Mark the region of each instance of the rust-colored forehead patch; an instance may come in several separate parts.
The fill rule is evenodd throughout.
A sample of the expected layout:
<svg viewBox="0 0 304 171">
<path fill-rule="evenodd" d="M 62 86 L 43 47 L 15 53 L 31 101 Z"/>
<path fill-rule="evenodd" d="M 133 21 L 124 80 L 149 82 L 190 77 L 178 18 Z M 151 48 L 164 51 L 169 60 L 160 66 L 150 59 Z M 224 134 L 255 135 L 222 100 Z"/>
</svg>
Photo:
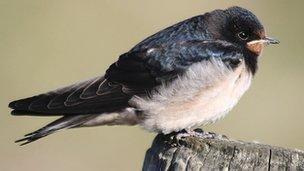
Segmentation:
<svg viewBox="0 0 304 171">
<path fill-rule="evenodd" d="M 261 53 L 264 46 L 262 42 L 258 42 L 256 43 L 248 44 L 246 45 L 247 49 L 259 56 Z"/>
</svg>

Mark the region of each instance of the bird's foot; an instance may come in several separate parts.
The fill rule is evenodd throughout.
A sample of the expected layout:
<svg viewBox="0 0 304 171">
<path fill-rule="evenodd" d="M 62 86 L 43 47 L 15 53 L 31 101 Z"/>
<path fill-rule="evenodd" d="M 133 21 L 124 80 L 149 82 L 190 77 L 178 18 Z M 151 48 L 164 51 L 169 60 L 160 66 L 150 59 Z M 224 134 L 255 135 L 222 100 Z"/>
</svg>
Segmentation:
<svg viewBox="0 0 304 171">
<path fill-rule="evenodd" d="M 178 140 L 182 139 L 186 137 L 194 137 L 207 138 L 212 139 L 216 137 L 217 135 L 215 133 L 211 132 L 204 131 L 201 129 L 193 129 L 195 130 L 190 129 L 187 129 L 183 130 L 179 132 L 175 135 L 176 139 Z"/>
<path fill-rule="evenodd" d="M 195 137 L 200 137 L 203 133 L 204 135 L 204 131 L 202 130 L 201 130 L 198 132 L 194 130 L 190 129 L 187 129 L 183 130 L 177 133 L 175 136 L 178 140 L 186 137 L 192 137 L 190 136 Z"/>
</svg>

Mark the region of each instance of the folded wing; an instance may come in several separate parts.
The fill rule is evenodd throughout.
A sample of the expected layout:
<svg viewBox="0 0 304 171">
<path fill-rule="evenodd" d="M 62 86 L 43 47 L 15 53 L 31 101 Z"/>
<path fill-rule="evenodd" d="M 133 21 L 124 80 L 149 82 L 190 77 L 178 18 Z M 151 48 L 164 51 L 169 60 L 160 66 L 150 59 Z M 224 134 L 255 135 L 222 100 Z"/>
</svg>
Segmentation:
<svg viewBox="0 0 304 171">
<path fill-rule="evenodd" d="M 28 98 L 15 101 L 10 103 L 9 107 L 13 109 L 12 114 L 19 115 L 42 115 L 42 116 L 57 115 L 99 114 L 104 113 L 116 112 L 130 106 L 128 102 L 134 95 L 141 96 L 145 96 L 159 85 L 168 83 L 180 75 L 182 75 L 187 68 L 194 63 L 213 58 L 219 58 L 226 61 L 234 61 L 242 57 L 239 52 L 238 48 L 226 42 L 220 41 L 206 41 L 195 40 L 191 41 L 183 41 L 170 44 L 166 44 L 139 50 L 131 51 L 120 56 L 119 60 L 110 66 L 105 75 L 98 77 L 53 91 Z"/>
</svg>

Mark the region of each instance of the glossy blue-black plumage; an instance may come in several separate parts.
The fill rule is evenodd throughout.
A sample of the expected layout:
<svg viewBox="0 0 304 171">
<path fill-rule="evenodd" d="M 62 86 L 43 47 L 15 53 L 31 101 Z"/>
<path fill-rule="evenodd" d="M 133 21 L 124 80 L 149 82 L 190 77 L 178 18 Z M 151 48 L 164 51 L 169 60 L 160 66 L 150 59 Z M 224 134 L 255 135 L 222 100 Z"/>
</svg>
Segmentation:
<svg viewBox="0 0 304 171">
<path fill-rule="evenodd" d="M 119 60 L 109 68 L 105 76 L 108 80 L 127 84 L 131 84 L 135 83 L 137 86 L 141 85 L 154 87 L 162 81 L 168 81 L 165 79 L 171 80 L 186 71 L 188 67 L 203 60 L 209 60 L 212 58 L 219 58 L 227 62 L 227 65 L 230 65 L 229 60 L 235 61 L 236 58 L 243 58 L 240 49 L 232 44 L 224 41 L 212 41 L 190 40 L 188 41 L 181 41 L 173 42 L 172 44 L 168 43 L 139 51 L 132 51 L 121 56 Z M 145 79 L 139 77 L 145 75 Z M 230 67 L 235 67 L 231 65 Z"/>
<path fill-rule="evenodd" d="M 141 51 L 141 50 L 159 46 L 159 45 L 172 44 L 183 41 L 198 40 L 207 40 L 212 38 L 212 35 L 208 33 L 207 24 L 205 20 L 204 21 L 205 15 L 199 15 L 201 16 L 196 16 L 183 21 L 178 23 L 158 32 L 154 35 L 150 36 L 138 44 L 129 51 Z"/>
</svg>

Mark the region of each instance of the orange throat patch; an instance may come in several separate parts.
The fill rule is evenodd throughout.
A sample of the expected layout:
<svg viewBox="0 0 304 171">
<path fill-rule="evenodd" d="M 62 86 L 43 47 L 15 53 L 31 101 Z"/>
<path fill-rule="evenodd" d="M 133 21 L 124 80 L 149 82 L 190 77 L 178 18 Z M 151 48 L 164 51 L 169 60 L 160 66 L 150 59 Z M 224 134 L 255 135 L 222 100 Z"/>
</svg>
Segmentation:
<svg viewBox="0 0 304 171">
<path fill-rule="evenodd" d="M 258 42 L 254 43 L 248 44 L 246 46 L 248 50 L 249 50 L 259 56 L 261 54 L 263 47 L 264 46 L 262 42 Z"/>
</svg>

